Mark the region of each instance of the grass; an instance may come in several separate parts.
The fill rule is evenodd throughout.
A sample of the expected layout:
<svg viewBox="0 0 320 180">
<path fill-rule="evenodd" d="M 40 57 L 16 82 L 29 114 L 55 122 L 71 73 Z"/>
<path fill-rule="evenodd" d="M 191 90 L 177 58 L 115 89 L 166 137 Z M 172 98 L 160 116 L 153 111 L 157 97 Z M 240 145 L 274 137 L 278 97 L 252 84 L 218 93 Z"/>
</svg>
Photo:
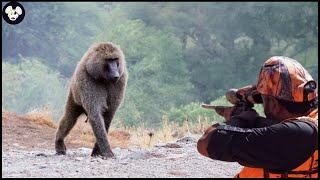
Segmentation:
<svg viewBox="0 0 320 180">
<path fill-rule="evenodd" d="M 39 109 L 35 109 L 31 111 L 26 114 L 26 118 L 31 121 L 37 123 L 35 124 L 45 125 L 53 128 L 57 128 L 57 126 L 55 122 L 53 120 L 53 115 L 52 111 L 49 110 L 49 108 L 45 107 Z"/>
<path fill-rule="evenodd" d="M 200 116 L 199 117 L 197 122 L 190 122 L 187 120 L 184 121 L 183 124 L 177 122 L 173 122 L 169 120 L 168 116 L 164 115 L 162 118 L 162 123 L 161 127 L 155 128 L 148 128 L 143 125 L 140 127 L 126 127 L 124 126 L 120 128 L 130 133 L 131 137 L 131 142 L 130 140 L 131 145 L 138 146 L 142 148 L 150 148 L 159 143 L 174 142 L 178 139 L 187 135 L 195 136 L 199 136 L 204 133 L 207 128 L 213 124 L 207 119 L 209 118 L 204 118 Z"/>
<path fill-rule="evenodd" d="M 108 138 L 112 147 L 117 147 L 126 148 L 130 146 L 136 146 L 142 148 L 150 148 L 159 143 L 173 142 L 182 137 L 189 135 L 198 137 L 205 132 L 206 129 L 214 123 L 212 119 L 216 119 L 217 114 L 212 118 L 200 112 L 196 116 L 192 116 L 192 120 L 187 115 L 181 124 L 181 122 L 172 122 L 167 115 L 163 115 L 161 125 L 157 128 L 148 128 L 143 125 L 139 127 L 129 127 L 119 123 L 119 121 L 114 121 L 109 129 Z M 95 138 L 90 123 L 86 123 L 87 117 L 83 115 L 79 117 L 77 122 L 67 138 L 73 143 L 85 145 L 91 147 L 95 142 Z M 36 109 L 26 114 L 26 118 L 38 124 L 48 126 L 57 129 L 57 123 L 53 121 L 52 112 L 46 107 L 42 108 Z M 263 113 L 262 106 L 255 106 L 255 108 L 260 115 Z M 220 100 L 215 102 L 215 104 L 224 103 Z M 198 108 L 199 104 L 195 104 L 194 107 Z M 187 111 L 193 108 L 187 108 Z"/>
<path fill-rule="evenodd" d="M 200 137 L 200 135 L 204 133 L 206 129 L 214 123 L 210 117 L 198 115 L 196 122 L 194 119 L 191 121 L 186 117 L 182 124 L 177 122 L 172 122 L 166 114 L 162 118 L 162 123 L 160 127 L 156 128 L 148 128 L 143 125 L 139 127 L 129 127 L 124 125 L 118 124 L 117 125 L 118 121 L 114 121 L 111 125 L 109 130 L 108 137 L 110 143 L 112 147 L 126 148 L 130 146 L 136 146 L 142 148 L 150 148 L 159 143 L 173 142 L 182 137 L 189 135 L 196 137 Z M 90 123 L 86 123 L 87 117 L 83 115 L 79 117 L 75 127 L 71 130 L 70 134 L 67 138 L 73 143 L 85 145 L 90 147 L 94 145 L 95 139 Z M 40 109 L 36 109 L 26 114 L 26 118 L 36 123 L 41 125 L 45 125 L 57 129 L 57 123 L 53 121 L 52 111 L 45 107 Z M 262 110 L 261 107 L 257 107 L 258 112 Z"/>
<path fill-rule="evenodd" d="M 199 116 L 198 121 L 196 123 L 185 120 L 182 125 L 178 123 L 171 122 L 167 116 L 163 116 L 162 121 L 162 126 L 158 128 L 152 128 L 144 127 L 144 124 L 140 127 L 129 127 L 122 125 L 123 126 L 116 125 L 116 123 L 111 124 L 108 135 L 109 143 L 110 141 L 111 146 L 116 147 L 126 148 L 130 146 L 134 146 L 144 148 L 150 148 L 159 143 L 173 142 L 182 137 L 186 135 L 195 134 L 201 135 L 212 123 L 206 118 Z M 69 136 L 67 136 L 67 141 L 68 139 L 73 143 L 77 143 L 89 146 L 90 147 L 94 145 L 95 139 L 90 123 L 86 123 L 87 116 L 83 115 L 79 117 L 77 122 L 75 126 L 71 131 Z M 25 117 L 29 120 L 37 124 L 48 126 L 55 129 L 57 128 L 58 123 L 53 121 L 53 116 L 51 111 L 46 107 L 38 109 L 35 109 L 26 114 Z"/>
</svg>

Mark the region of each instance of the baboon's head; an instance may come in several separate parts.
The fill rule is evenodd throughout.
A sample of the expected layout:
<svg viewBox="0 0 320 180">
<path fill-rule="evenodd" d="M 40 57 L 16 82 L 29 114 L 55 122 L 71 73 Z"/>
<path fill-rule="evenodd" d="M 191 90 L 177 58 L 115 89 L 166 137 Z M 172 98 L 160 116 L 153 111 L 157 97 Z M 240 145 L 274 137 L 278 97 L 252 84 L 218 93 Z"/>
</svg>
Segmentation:
<svg viewBox="0 0 320 180">
<path fill-rule="evenodd" d="M 89 50 L 88 58 L 87 59 L 86 66 L 88 73 L 96 79 L 98 79 L 102 78 L 110 82 L 115 83 L 117 82 L 122 75 L 124 71 L 125 62 L 123 53 L 119 46 L 114 44 L 110 42 L 105 42 L 107 43 L 97 43 L 92 46 Z"/>
</svg>

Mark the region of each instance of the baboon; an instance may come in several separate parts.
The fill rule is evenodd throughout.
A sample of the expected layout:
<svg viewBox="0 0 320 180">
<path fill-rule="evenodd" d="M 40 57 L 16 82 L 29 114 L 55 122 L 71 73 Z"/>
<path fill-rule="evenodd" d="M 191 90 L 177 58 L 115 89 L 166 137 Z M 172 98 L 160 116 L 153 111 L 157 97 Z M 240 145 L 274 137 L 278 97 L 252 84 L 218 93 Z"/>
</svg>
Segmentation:
<svg viewBox="0 0 320 180">
<path fill-rule="evenodd" d="M 109 42 L 93 44 L 84 55 L 78 64 L 72 77 L 69 91 L 63 116 L 60 120 L 56 135 L 55 144 L 56 154 L 66 154 L 66 147 L 64 141 L 65 138 L 76 123 L 78 117 L 83 113 L 85 113 L 93 130 L 96 140 L 91 156 L 100 156 L 104 159 L 111 158 L 115 158 L 107 138 L 108 131 L 112 120 L 119 105 L 124 97 L 127 83 L 128 75 L 125 58 L 123 53 L 119 46 Z"/>
</svg>

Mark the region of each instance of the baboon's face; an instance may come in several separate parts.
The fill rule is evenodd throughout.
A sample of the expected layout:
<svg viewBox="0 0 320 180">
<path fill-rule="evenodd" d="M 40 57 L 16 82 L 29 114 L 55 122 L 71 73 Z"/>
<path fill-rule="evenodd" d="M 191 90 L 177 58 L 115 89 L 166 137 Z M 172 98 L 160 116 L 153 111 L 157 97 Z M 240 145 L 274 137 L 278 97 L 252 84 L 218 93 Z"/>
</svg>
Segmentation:
<svg viewBox="0 0 320 180">
<path fill-rule="evenodd" d="M 124 70 L 124 56 L 119 46 L 116 45 L 108 42 L 109 43 L 101 43 L 97 45 L 94 49 L 93 57 L 94 71 L 100 71 L 101 75 L 102 78 L 110 82 L 115 83 L 117 82 L 122 75 Z"/>
<path fill-rule="evenodd" d="M 114 83 L 117 82 L 120 77 L 119 70 L 119 58 L 115 58 L 113 59 L 104 59 L 104 61 L 106 61 L 104 66 L 103 69 L 103 77 L 107 80 Z"/>
</svg>

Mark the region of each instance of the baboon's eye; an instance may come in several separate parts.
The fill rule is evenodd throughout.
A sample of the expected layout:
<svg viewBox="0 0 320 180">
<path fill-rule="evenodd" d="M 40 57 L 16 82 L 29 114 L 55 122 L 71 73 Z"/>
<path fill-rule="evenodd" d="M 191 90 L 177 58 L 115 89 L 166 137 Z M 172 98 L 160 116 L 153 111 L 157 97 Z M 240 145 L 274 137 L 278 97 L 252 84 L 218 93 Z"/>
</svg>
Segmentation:
<svg viewBox="0 0 320 180">
<path fill-rule="evenodd" d="M 111 58 L 113 59 L 108 59 L 108 61 L 116 61 L 117 67 L 119 67 L 119 58 Z"/>
<path fill-rule="evenodd" d="M 110 59 L 106 59 L 106 61 L 117 61 L 119 59 L 117 58 L 108 58 Z"/>
</svg>

